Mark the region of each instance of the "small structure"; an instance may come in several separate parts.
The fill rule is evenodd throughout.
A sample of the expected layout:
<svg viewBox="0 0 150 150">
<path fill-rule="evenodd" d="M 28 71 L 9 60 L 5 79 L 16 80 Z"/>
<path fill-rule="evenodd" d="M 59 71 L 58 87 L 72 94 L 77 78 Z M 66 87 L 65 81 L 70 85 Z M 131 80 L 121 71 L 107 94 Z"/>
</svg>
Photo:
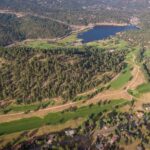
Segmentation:
<svg viewBox="0 0 150 150">
<path fill-rule="evenodd" d="M 47 143 L 48 145 L 52 144 L 54 137 L 54 135 L 50 135 L 49 134 Z"/>
<path fill-rule="evenodd" d="M 150 103 L 145 103 L 147 104 L 143 104 L 143 107 L 146 111 L 150 111 Z"/>
<path fill-rule="evenodd" d="M 115 49 L 110 49 L 109 52 L 111 53 L 115 52 Z"/>
<path fill-rule="evenodd" d="M 73 137 L 74 133 L 75 135 L 75 130 L 71 129 L 70 130 L 66 130 L 65 133 L 68 137 L 69 136 Z"/>
<path fill-rule="evenodd" d="M 117 141 L 118 137 L 119 136 L 113 136 L 111 140 L 110 141 L 111 146 L 113 143 Z"/>
<path fill-rule="evenodd" d="M 104 145 L 102 144 L 96 144 L 96 148 L 99 150 L 104 150 Z"/>
</svg>

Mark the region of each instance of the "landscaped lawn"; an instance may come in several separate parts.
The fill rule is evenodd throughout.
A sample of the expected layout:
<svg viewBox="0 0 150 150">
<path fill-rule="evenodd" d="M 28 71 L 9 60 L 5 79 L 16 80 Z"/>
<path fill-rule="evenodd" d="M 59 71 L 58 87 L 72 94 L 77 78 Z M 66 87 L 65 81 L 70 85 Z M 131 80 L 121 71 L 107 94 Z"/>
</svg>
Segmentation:
<svg viewBox="0 0 150 150">
<path fill-rule="evenodd" d="M 131 71 L 131 67 L 130 66 L 126 66 L 128 67 L 123 71 L 121 73 L 117 79 L 113 81 L 110 85 L 111 85 L 111 88 L 116 89 L 122 88 L 132 77 Z"/>
<path fill-rule="evenodd" d="M 26 119 L 22 119 L 5 123 L 0 124 L 0 135 L 13 133 L 16 132 L 28 130 L 38 128 L 45 125 L 54 125 L 64 123 L 70 120 L 72 120 L 78 118 L 86 118 L 90 115 L 92 114 L 96 114 L 105 110 L 107 111 L 110 110 L 117 105 L 121 105 L 121 106 L 127 102 L 128 101 L 124 100 L 120 99 L 122 100 L 114 100 L 109 103 L 108 103 L 104 105 L 94 105 L 90 107 L 91 106 L 82 107 L 78 109 L 75 111 L 68 111 L 64 112 L 50 113 L 47 115 L 42 119 L 38 117 L 34 117 Z"/>
</svg>

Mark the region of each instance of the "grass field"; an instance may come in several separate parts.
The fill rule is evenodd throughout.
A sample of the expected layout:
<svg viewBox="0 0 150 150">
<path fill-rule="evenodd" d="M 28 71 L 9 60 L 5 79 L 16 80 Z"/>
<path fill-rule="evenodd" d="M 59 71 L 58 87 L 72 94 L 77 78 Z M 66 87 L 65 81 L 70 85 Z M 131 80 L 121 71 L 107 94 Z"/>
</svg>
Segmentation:
<svg viewBox="0 0 150 150">
<path fill-rule="evenodd" d="M 117 105 L 121 105 L 125 104 L 126 100 L 114 100 L 104 105 L 100 105 L 100 107 L 97 103 L 97 105 L 82 107 L 74 111 L 59 112 L 55 113 L 50 113 L 43 118 L 44 119 L 37 117 L 33 117 L 31 118 L 18 120 L 4 123 L 0 124 L 0 135 L 8 134 L 17 132 L 22 131 L 33 129 L 35 129 L 41 127 L 45 125 L 56 125 L 67 122 L 67 121 L 79 118 L 86 118 L 90 115 L 92 114 L 96 114 L 105 110 L 107 111 L 110 110 Z"/>
<path fill-rule="evenodd" d="M 128 65 L 125 70 L 123 70 L 117 79 L 113 81 L 110 85 L 112 89 L 118 89 L 123 87 L 132 77 L 131 71 L 131 67 Z"/>
</svg>

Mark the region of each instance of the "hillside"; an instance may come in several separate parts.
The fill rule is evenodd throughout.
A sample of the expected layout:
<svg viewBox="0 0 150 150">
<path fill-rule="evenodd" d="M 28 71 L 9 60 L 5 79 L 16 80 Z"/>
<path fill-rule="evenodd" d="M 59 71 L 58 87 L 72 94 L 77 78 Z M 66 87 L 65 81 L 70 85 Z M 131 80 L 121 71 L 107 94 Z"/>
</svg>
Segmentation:
<svg viewBox="0 0 150 150">
<path fill-rule="evenodd" d="M 35 149 L 40 150 L 105 150 L 150 150 L 150 0 L 0 0 L 0 150 L 31 150 Z"/>
<path fill-rule="evenodd" d="M 107 83 L 116 73 L 121 71 L 124 67 L 124 61 L 125 51 L 117 51 L 113 53 L 103 51 L 105 50 L 90 48 L 77 48 L 79 49 L 73 48 L 71 49 L 59 48 L 47 50 L 36 50 L 28 48 L 21 48 L 5 49 L 1 48 L 0 51 L 1 66 L 0 73 L 0 89 L 1 87 L 0 96 L 1 100 L 9 98 L 14 99 L 20 99 L 22 102 L 35 101 L 41 100 L 47 98 L 59 97 L 60 96 L 67 100 L 73 99 L 77 94 L 85 91 L 99 85 L 103 83 Z"/>
<path fill-rule="evenodd" d="M 9 8 L 17 10 L 30 11 L 41 11 L 43 10 L 48 11 L 52 9 L 54 10 L 63 9 L 69 9 L 73 10 L 82 9 L 99 9 L 103 7 L 108 7 L 123 10 L 121 9 L 128 10 L 140 10 L 150 7 L 149 0 L 114 0 L 92 0 L 75 0 L 77 1 L 71 0 L 32 0 L 25 1 L 23 0 L 13 0 L 15 1 L 7 0 L 1 0 L 0 3 L 0 7 L 3 8 Z"/>
<path fill-rule="evenodd" d="M 9 14 L 0 14 L 0 21 L 1 19 L 0 26 L 0 45 L 3 46 L 10 44 L 16 41 L 21 41 L 21 40 L 33 38 L 33 39 L 40 38 L 52 38 L 61 37 L 69 33 L 70 33 L 71 29 L 66 25 L 50 20 L 32 16 L 27 16 L 19 18 L 17 16 Z"/>
</svg>

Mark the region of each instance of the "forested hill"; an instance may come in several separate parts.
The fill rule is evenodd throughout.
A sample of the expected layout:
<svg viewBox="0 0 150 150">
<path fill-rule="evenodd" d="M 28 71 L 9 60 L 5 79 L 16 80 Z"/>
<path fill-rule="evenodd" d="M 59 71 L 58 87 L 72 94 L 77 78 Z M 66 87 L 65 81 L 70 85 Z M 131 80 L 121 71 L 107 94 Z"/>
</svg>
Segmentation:
<svg viewBox="0 0 150 150">
<path fill-rule="evenodd" d="M 19 18 L 14 15 L 8 14 L 0 14 L 0 45 L 3 46 L 13 43 L 14 41 L 18 41 L 30 38 L 50 38 L 61 37 L 69 33 L 70 33 L 71 30 L 69 26 L 63 24 L 47 19 L 31 16 L 27 16 Z"/>
<path fill-rule="evenodd" d="M 150 0 L 1 0 L 0 3 L 0 7 L 3 8 L 8 8 L 17 10 L 32 11 L 48 11 L 54 9 L 69 9 L 73 10 L 82 9 L 91 9 L 95 10 L 95 8 L 108 8 L 106 7 L 118 9 L 123 10 L 121 9 L 128 10 L 140 10 L 148 8 L 150 6 L 149 1 Z"/>
<path fill-rule="evenodd" d="M 111 78 L 115 76 L 117 72 L 120 72 L 125 66 L 124 60 L 126 51 L 121 51 L 111 52 L 100 49 L 88 47 L 86 48 L 61 48 L 45 50 L 38 50 L 27 48 L 12 48 L 8 49 L 0 48 L 0 101 L 7 98 L 16 99 L 20 99 L 23 101 L 31 101 L 41 100 L 45 98 L 50 98 L 60 96 L 64 98 L 65 100 L 72 99 L 78 94 L 99 85 L 104 84 L 111 80 Z"/>
</svg>

